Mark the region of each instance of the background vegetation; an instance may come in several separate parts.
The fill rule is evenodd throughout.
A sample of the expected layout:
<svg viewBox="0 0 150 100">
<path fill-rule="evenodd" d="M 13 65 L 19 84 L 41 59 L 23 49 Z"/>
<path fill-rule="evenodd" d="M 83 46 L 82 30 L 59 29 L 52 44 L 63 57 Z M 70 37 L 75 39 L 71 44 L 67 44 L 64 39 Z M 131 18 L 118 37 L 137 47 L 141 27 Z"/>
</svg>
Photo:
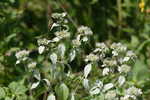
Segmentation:
<svg viewBox="0 0 150 100">
<path fill-rule="evenodd" d="M 72 32 L 75 32 L 77 27 L 80 25 L 85 25 L 90 27 L 93 31 L 94 35 L 94 39 L 97 41 L 108 43 L 116 42 L 120 42 L 126 45 L 130 49 L 131 49 L 136 53 L 138 57 L 134 66 L 133 73 L 131 79 L 133 83 L 138 85 L 144 92 L 143 96 L 144 100 L 150 100 L 150 0 L 0 0 L 0 87 L 8 87 L 12 88 L 11 85 L 14 84 L 14 90 L 18 85 L 17 81 L 23 81 L 23 77 L 26 77 L 23 69 L 15 64 L 16 61 L 15 52 L 23 48 L 26 49 L 33 50 L 31 55 L 33 58 L 37 56 L 35 48 L 37 48 L 37 39 L 51 33 L 50 32 L 49 29 L 52 23 L 51 14 L 55 12 L 67 12 L 69 15 L 69 21 L 71 22 L 70 27 Z M 17 90 L 23 93 L 27 91 L 26 85 L 20 85 L 21 90 Z M 142 12 L 141 10 L 142 8 L 138 5 L 143 1 L 145 5 Z M 44 93 L 40 92 L 36 97 L 42 97 Z M 41 91 L 40 88 L 36 91 Z M 9 98 L 5 100 L 10 100 Z"/>
</svg>

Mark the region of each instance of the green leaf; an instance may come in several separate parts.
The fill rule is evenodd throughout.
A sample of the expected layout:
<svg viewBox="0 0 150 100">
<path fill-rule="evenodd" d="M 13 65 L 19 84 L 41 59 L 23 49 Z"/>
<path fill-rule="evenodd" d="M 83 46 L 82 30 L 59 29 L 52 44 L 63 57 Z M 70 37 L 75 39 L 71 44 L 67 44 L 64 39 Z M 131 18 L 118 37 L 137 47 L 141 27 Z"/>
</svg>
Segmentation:
<svg viewBox="0 0 150 100">
<path fill-rule="evenodd" d="M 57 86 L 55 90 L 56 90 L 57 97 L 58 95 L 58 100 L 67 100 L 67 99 L 69 95 L 69 90 L 67 86 L 63 83 L 58 87 Z"/>
<path fill-rule="evenodd" d="M 27 88 L 22 84 L 15 82 L 11 82 L 13 83 L 10 83 L 8 87 L 10 88 L 13 93 L 17 95 L 20 94 L 24 94 L 27 90 Z"/>
<path fill-rule="evenodd" d="M 4 98 L 6 94 L 3 88 L 1 86 L 0 88 L 0 99 Z"/>
</svg>

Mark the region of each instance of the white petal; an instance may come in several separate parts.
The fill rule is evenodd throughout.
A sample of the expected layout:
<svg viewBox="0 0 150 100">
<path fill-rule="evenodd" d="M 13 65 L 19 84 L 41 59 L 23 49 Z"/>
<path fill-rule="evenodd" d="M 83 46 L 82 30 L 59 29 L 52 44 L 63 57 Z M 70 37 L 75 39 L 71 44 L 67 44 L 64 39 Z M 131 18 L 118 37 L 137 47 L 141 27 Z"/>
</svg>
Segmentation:
<svg viewBox="0 0 150 100">
<path fill-rule="evenodd" d="M 84 77 L 87 78 L 87 77 L 90 72 L 92 68 L 92 66 L 93 65 L 89 64 L 85 66 L 84 71 Z"/>
<path fill-rule="evenodd" d="M 41 46 L 38 48 L 39 54 L 42 54 L 44 52 L 45 48 L 45 46 Z"/>
</svg>

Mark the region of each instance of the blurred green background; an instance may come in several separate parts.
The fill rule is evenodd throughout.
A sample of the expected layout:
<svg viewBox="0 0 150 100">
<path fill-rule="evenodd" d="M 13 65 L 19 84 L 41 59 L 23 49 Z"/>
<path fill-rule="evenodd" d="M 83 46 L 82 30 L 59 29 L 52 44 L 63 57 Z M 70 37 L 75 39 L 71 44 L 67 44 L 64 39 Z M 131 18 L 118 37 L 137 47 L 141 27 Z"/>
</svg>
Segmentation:
<svg viewBox="0 0 150 100">
<path fill-rule="evenodd" d="M 82 25 L 90 26 L 94 33 L 94 39 L 98 41 L 105 42 L 121 42 L 127 45 L 131 49 L 138 55 L 138 59 L 134 67 L 132 80 L 142 88 L 144 92 L 144 99 L 149 100 L 150 96 L 149 90 L 150 88 L 150 0 L 143 0 L 145 4 L 143 12 L 139 6 L 139 5 L 142 0 L 4 0 L 0 0 L 0 83 L 2 86 L 6 86 L 12 81 L 18 79 L 19 72 L 20 70 L 16 68 L 14 63 L 16 59 L 14 56 L 14 51 L 21 49 L 19 48 L 33 49 L 37 46 L 36 39 L 39 37 L 49 33 L 49 29 L 48 24 L 52 23 L 50 17 L 52 13 L 57 12 L 66 12 L 69 14 L 69 18 L 71 23 L 70 26 L 72 31 L 75 31 L 76 27 Z"/>
</svg>

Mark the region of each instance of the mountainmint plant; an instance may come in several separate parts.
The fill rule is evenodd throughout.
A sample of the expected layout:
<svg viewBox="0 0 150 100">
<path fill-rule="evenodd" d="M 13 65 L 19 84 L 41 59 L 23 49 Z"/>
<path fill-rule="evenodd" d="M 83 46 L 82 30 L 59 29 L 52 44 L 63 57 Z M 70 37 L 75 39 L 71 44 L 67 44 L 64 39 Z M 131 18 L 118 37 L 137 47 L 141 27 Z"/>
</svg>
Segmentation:
<svg viewBox="0 0 150 100">
<path fill-rule="evenodd" d="M 90 45 L 94 34 L 90 28 L 86 26 L 79 26 L 76 33 L 72 33 L 68 25 L 69 21 L 67 19 L 67 13 L 52 13 L 52 19 L 55 20 L 49 32 L 46 37 L 40 38 L 37 41 L 37 48 L 38 54 L 37 59 L 33 59 L 30 55 L 31 50 L 22 50 L 17 52 L 16 55 L 17 60 L 16 63 L 19 67 L 19 64 L 23 64 L 27 72 L 30 73 L 30 77 L 28 77 L 28 80 L 33 80 L 28 82 L 30 96 L 36 95 L 36 90 L 41 87 L 45 87 L 44 91 L 40 95 L 44 94 L 44 97 L 48 100 L 139 100 L 142 94 L 142 90 L 137 86 L 130 81 L 129 75 L 132 75 L 131 70 L 132 72 L 132 67 L 136 59 L 136 55 L 131 51 L 127 49 L 127 47 L 120 43 L 106 43 L 102 42 L 102 43 L 96 41 L 92 42 L 96 45 Z"/>
</svg>

